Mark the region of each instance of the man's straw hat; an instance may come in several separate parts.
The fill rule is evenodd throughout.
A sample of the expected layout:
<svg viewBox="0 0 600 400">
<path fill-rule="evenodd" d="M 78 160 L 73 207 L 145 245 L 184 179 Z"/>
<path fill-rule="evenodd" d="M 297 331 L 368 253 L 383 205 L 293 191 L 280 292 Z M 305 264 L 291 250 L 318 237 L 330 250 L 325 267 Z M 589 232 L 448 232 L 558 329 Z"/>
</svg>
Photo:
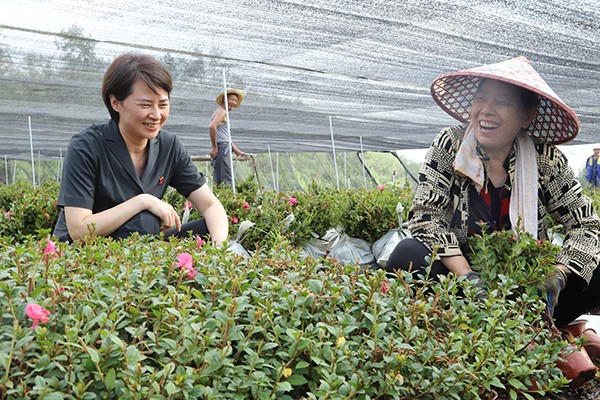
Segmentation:
<svg viewBox="0 0 600 400">
<path fill-rule="evenodd" d="M 242 103 L 245 97 L 245 94 L 243 90 L 232 88 L 228 88 L 227 90 L 227 94 L 233 94 L 237 95 L 238 99 L 238 107 Z M 224 101 L 224 93 L 222 90 L 219 95 L 218 95 L 216 99 L 216 103 L 219 105 L 223 105 Z"/>
</svg>

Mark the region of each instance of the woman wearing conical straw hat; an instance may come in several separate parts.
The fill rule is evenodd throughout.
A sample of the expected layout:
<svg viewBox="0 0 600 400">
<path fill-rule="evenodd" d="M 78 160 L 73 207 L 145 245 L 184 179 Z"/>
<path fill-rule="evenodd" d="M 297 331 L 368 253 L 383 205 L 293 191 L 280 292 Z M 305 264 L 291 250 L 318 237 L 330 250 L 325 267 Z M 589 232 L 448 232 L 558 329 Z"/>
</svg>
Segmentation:
<svg viewBox="0 0 600 400">
<path fill-rule="evenodd" d="M 600 221 L 593 208 L 591 199 L 582 193 L 581 187 L 565 157 L 555 145 L 571 141 L 579 132 L 578 117 L 554 92 L 523 56 L 505 61 L 442 75 L 433 82 L 430 93 L 442 109 L 464 125 L 443 129 L 428 150 L 414 198 L 409 227 L 413 237 L 399 243 L 387 263 L 388 271 L 403 269 L 423 274 L 429 265 L 425 260 L 435 247 L 438 258 L 432 264 L 428 275 L 433 278 L 450 273 L 464 277 L 476 288 L 477 297 L 484 300 L 488 295 L 485 284 L 466 259 L 468 237 L 482 232 L 480 222 L 487 224 L 487 231 L 510 230 L 528 232 L 540 240 L 548 239 L 547 216 L 565 227 L 566 234 L 563 245 L 555 260 L 555 270 L 542 285 L 549 312 L 558 328 L 565 328 L 577 318 L 600 305 Z M 587 351 L 600 356 L 600 338 L 589 328 L 584 333 L 588 338 Z M 575 379 L 588 379 L 595 372 L 591 369 Z"/>
</svg>

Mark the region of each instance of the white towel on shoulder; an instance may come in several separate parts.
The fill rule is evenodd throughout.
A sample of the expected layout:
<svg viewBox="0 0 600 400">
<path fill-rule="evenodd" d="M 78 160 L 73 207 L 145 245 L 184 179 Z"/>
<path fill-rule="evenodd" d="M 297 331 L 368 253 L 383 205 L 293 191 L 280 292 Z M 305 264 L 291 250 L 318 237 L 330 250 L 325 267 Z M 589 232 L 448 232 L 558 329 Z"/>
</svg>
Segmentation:
<svg viewBox="0 0 600 400">
<path fill-rule="evenodd" d="M 538 212 L 537 208 L 538 200 L 538 171 L 535 146 L 531 137 L 525 133 L 521 133 L 516 137 L 517 149 L 515 175 L 510 202 L 510 219 L 514 230 L 518 226 L 521 231 L 529 232 L 534 238 L 538 239 Z"/>
</svg>

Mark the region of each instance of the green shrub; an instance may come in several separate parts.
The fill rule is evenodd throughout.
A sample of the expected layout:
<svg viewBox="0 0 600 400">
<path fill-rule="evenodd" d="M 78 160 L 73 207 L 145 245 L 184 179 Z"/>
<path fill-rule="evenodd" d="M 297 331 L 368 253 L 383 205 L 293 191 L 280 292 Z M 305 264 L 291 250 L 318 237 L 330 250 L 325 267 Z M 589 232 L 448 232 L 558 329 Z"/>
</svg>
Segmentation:
<svg viewBox="0 0 600 400">
<path fill-rule="evenodd" d="M 97 239 L 71 245 L 57 244 L 56 258 L 45 242 L 28 238 L 20 244 L 0 238 L 0 397 L 7 398 L 84 399 L 301 399 L 377 399 L 479 399 L 505 391 L 511 398 L 528 398 L 532 385 L 554 391 L 566 382 L 553 364 L 564 347 L 540 321 L 544 306 L 535 292 L 521 287 L 541 280 L 548 265 L 526 262 L 532 255 L 543 264 L 551 258 L 552 247 L 505 235 L 485 236 L 472 244 L 478 256 L 472 262 L 497 283 L 486 302 L 477 302 L 463 280 L 449 278 L 436 285 L 406 274 L 388 280 L 382 271 L 362 271 L 356 266 L 344 267 L 331 260 L 301 259 L 285 240 L 246 260 L 221 249 L 205 245 L 199 249 L 194 240 L 164 242 L 135 235 L 126 240 Z M 51 313 L 35 330 L 26 315 L 26 304 L 37 303 Z M 190 253 L 196 273 L 192 280 L 177 264 L 182 253 Z"/>
<path fill-rule="evenodd" d="M 10 237 L 15 240 L 19 241 L 30 235 L 36 235 L 38 231 L 52 229 L 58 218 L 59 210 L 56 206 L 59 189 L 59 184 L 55 182 L 47 182 L 35 188 L 29 183 L 19 182 L 12 185 L 0 185 L 0 236 Z"/>
</svg>

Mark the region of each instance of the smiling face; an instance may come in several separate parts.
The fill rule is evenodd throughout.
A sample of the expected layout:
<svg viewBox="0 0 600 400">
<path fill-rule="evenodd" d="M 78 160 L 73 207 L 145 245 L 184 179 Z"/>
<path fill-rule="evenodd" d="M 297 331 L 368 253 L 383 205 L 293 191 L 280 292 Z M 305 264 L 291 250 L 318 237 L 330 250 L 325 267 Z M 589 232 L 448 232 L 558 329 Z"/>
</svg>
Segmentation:
<svg viewBox="0 0 600 400">
<path fill-rule="evenodd" d="M 535 117 L 535 107 L 527 110 L 523 105 L 520 89 L 514 85 L 491 79 L 484 79 L 473 99 L 471 107 L 471 121 L 477 141 L 488 153 L 499 152 L 508 154 L 514 140 L 521 130 L 528 127 Z"/>
<path fill-rule="evenodd" d="M 227 95 L 227 102 L 229 111 L 230 111 L 237 107 L 239 102 L 237 94 L 231 93 Z"/>
<path fill-rule="evenodd" d="M 111 105 L 114 110 L 119 113 L 119 129 L 126 142 L 137 145 L 144 145 L 147 140 L 155 138 L 168 119 L 170 108 L 169 94 L 163 88 L 155 88 L 154 92 L 143 80 L 139 79 L 134 82 L 131 88 L 131 94 L 127 96 L 124 100 L 120 101 L 111 95 Z"/>
</svg>

